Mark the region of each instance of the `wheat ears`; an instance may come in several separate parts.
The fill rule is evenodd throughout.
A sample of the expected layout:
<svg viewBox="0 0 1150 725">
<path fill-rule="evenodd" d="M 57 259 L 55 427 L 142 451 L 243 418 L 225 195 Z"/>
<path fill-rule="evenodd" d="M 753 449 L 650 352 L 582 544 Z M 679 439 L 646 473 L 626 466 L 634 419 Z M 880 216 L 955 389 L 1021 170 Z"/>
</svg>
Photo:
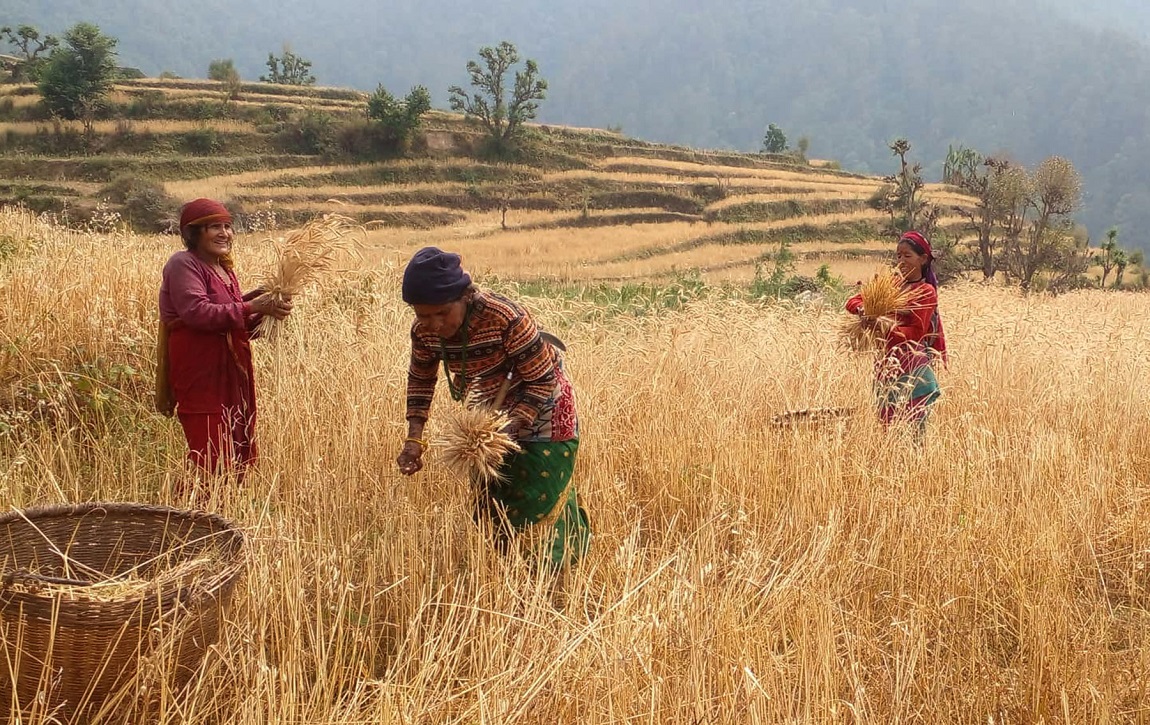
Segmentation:
<svg viewBox="0 0 1150 725">
<path fill-rule="evenodd" d="M 884 348 L 887 337 L 897 322 L 896 315 L 913 309 L 923 294 L 921 287 L 904 287 L 905 278 L 897 269 L 893 268 L 878 273 L 861 287 L 860 294 L 863 304 L 862 315 L 853 315 L 842 325 L 841 336 L 845 344 L 852 350 L 864 351 Z M 870 318 L 876 322 L 873 327 L 864 326 L 862 316 Z"/>
<path fill-rule="evenodd" d="M 360 241 L 364 232 L 363 227 L 347 217 L 334 214 L 326 214 L 311 221 L 284 237 L 271 240 L 275 248 L 276 260 L 273 266 L 259 281 L 259 287 L 278 301 L 284 301 L 300 293 L 309 286 L 316 283 L 333 270 L 337 260 L 346 255 L 359 260 Z M 269 315 L 261 320 L 258 329 L 263 336 L 272 336 L 279 327 L 279 321 Z"/>
</svg>

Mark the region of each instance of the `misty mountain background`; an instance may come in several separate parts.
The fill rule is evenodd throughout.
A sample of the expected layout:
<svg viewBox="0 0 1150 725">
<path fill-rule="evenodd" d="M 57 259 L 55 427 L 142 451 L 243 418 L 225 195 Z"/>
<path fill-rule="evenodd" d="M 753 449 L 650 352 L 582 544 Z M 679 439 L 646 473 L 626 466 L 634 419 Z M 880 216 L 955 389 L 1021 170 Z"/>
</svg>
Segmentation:
<svg viewBox="0 0 1150 725">
<path fill-rule="evenodd" d="M 620 126 L 626 134 L 649 140 L 749 151 L 758 149 L 768 122 L 781 126 L 792 142 L 807 135 L 812 157 L 835 159 L 851 170 L 885 175 L 896 168 L 886 144 L 899 136 L 909 139 L 929 181 L 938 181 L 948 146 L 962 144 L 985 153 L 1004 153 L 1030 166 L 1053 154 L 1068 157 L 1084 175 L 1085 207 L 1077 216 L 1097 239 L 1117 225 L 1122 245 L 1150 250 L 1150 2 L 1139 0 L 725 0 L 499 0 L 464 4 L 439 0 L 375 2 L 356 0 L 167 3 L 155 0 L 1 0 L 0 24 L 29 23 L 54 34 L 84 19 L 119 39 L 120 62 L 154 76 L 165 70 L 202 79 L 212 58 L 233 58 L 244 79 L 258 79 L 269 52 L 279 54 L 285 43 L 312 62 L 319 84 L 372 90 L 379 82 L 400 95 L 417 83 L 429 87 L 437 107 L 446 107 L 448 85 L 467 85 L 466 64 L 481 46 L 511 40 L 525 57 L 536 59 L 551 88 L 538 120 L 580 126 Z"/>
</svg>

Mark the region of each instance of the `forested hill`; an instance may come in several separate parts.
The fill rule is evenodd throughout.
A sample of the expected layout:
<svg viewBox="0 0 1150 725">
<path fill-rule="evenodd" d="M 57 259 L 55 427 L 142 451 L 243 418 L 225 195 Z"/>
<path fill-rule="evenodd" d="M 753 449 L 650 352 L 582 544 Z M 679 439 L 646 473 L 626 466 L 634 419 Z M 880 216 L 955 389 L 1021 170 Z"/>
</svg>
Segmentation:
<svg viewBox="0 0 1150 725">
<path fill-rule="evenodd" d="M 1131 0 L 1102 0 L 1076 9 L 1068 0 L 777 0 L 767 5 L 757 0 L 493 0 L 479 5 L 437 0 L 365 4 L 350 1 L 254 0 L 242 4 L 205 0 L 193 6 L 150 0 L 8 0 L 7 22 L 30 22 L 54 33 L 77 20 L 88 19 L 120 39 L 121 61 L 152 74 L 165 70 L 203 78 L 211 58 L 233 57 L 245 78 L 257 78 L 269 51 L 278 51 L 285 41 L 311 61 L 320 83 L 370 89 L 380 82 L 400 92 L 417 83 L 430 87 L 438 105 L 445 105 L 447 85 L 466 82 L 465 64 L 479 46 L 508 38 L 539 63 L 552 88 L 540 120 L 581 125 L 621 125 L 628 134 L 652 140 L 748 150 L 757 148 L 767 123 L 778 123 L 791 137 L 809 136 L 812 155 L 840 160 L 847 168 L 880 173 L 894 169 L 886 142 L 905 135 L 930 177 L 937 178 L 948 144 L 964 144 L 986 152 L 1004 151 L 1029 164 L 1055 153 L 1069 157 L 1085 175 L 1088 205 L 1081 216 L 1096 237 L 1117 223 L 1125 245 L 1147 247 L 1150 231 L 1150 50 L 1137 39 L 1150 25 L 1150 11 Z"/>
</svg>

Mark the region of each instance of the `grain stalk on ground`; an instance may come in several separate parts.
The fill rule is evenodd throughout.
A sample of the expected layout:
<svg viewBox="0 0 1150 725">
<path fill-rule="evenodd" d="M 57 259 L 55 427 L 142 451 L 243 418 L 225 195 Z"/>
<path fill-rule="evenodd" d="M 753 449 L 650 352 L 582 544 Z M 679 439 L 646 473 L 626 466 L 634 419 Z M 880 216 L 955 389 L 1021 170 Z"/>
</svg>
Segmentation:
<svg viewBox="0 0 1150 725">
<path fill-rule="evenodd" d="M 1150 591 L 1145 466 L 1150 457 L 1150 358 L 1150 308 L 1141 296 L 1086 291 L 1025 299 L 1013 291 L 974 285 L 943 288 L 940 302 L 953 357 L 940 379 L 945 392 L 921 448 L 905 430 L 884 435 L 871 413 L 870 361 L 834 352 L 840 313 L 704 299 L 682 310 L 635 316 L 583 302 L 527 298 L 545 328 L 561 330 L 583 419 L 576 482 L 595 529 L 591 554 L 556 587 L 544 571 L 498 551 L 474 522 L 468 488 L 435 460 L 413 478 L 400 477 L 393 465 L 405 432 L 404 399 L 411 313 L 398 296 L 402 254 L 335 280 L 339 292 L 296 307 L 293 343 L 275 351 L 255 341 L 262 463 L 240 485 L 228 484 L 209 505 L 243 526 L 249 543 L 248 573 L 236 590 L 225 635 L 184 697 L 144 681 L 139 714 L 112 722 L 205 723 L 335 722 L 804 723 L 1138 722 L 1146 720 L 1150 657 Z M 0 211 L 0 234 L 26 241 L 0 263 L 0 349 L 6 357 L 0 402 L 0 494 L 10 506 L 99 499 L 168 503 L 185 454 L 178 424 L 152 413 L 150 381 L 158 271 L 181 243 L 169 237 L 107 237 L 66 232 L 20 212 Z M 774 428 L 771 413 L 827 405 L 860 408 L 849 426 Z M 239 243 L 236 270 L 246 287 L 261 258 L 259 246 Z M 441 388 L 431 419 L 435 425 L 456 405 Z M 612 231 L 587 239 L 609 249 Z"/>
</svg>

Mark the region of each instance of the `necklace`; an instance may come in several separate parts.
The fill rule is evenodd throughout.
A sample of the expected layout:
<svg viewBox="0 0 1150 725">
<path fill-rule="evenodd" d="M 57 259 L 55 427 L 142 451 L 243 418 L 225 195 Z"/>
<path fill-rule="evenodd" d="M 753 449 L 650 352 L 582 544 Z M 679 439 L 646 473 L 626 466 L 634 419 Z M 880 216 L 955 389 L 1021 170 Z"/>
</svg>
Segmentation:
<svg viewBox="0 0 1150 725">
<path fill-rule="evenodd" d="M 459 376 L 459 385 L 458 389 L 453 381 L 448 364 L 446 347 L 444 338 L 440 337 L 440 350 L 443 367 L 452 399 L 458 402 L 462 402 L 468 386 L 466 375 L 466 371 L 468 336 L 468 328 L 472 305 L 468 304 L 465 313 L 460 332 L 462 344 L 461 357 L 461 370 Z"/>
</svg>

